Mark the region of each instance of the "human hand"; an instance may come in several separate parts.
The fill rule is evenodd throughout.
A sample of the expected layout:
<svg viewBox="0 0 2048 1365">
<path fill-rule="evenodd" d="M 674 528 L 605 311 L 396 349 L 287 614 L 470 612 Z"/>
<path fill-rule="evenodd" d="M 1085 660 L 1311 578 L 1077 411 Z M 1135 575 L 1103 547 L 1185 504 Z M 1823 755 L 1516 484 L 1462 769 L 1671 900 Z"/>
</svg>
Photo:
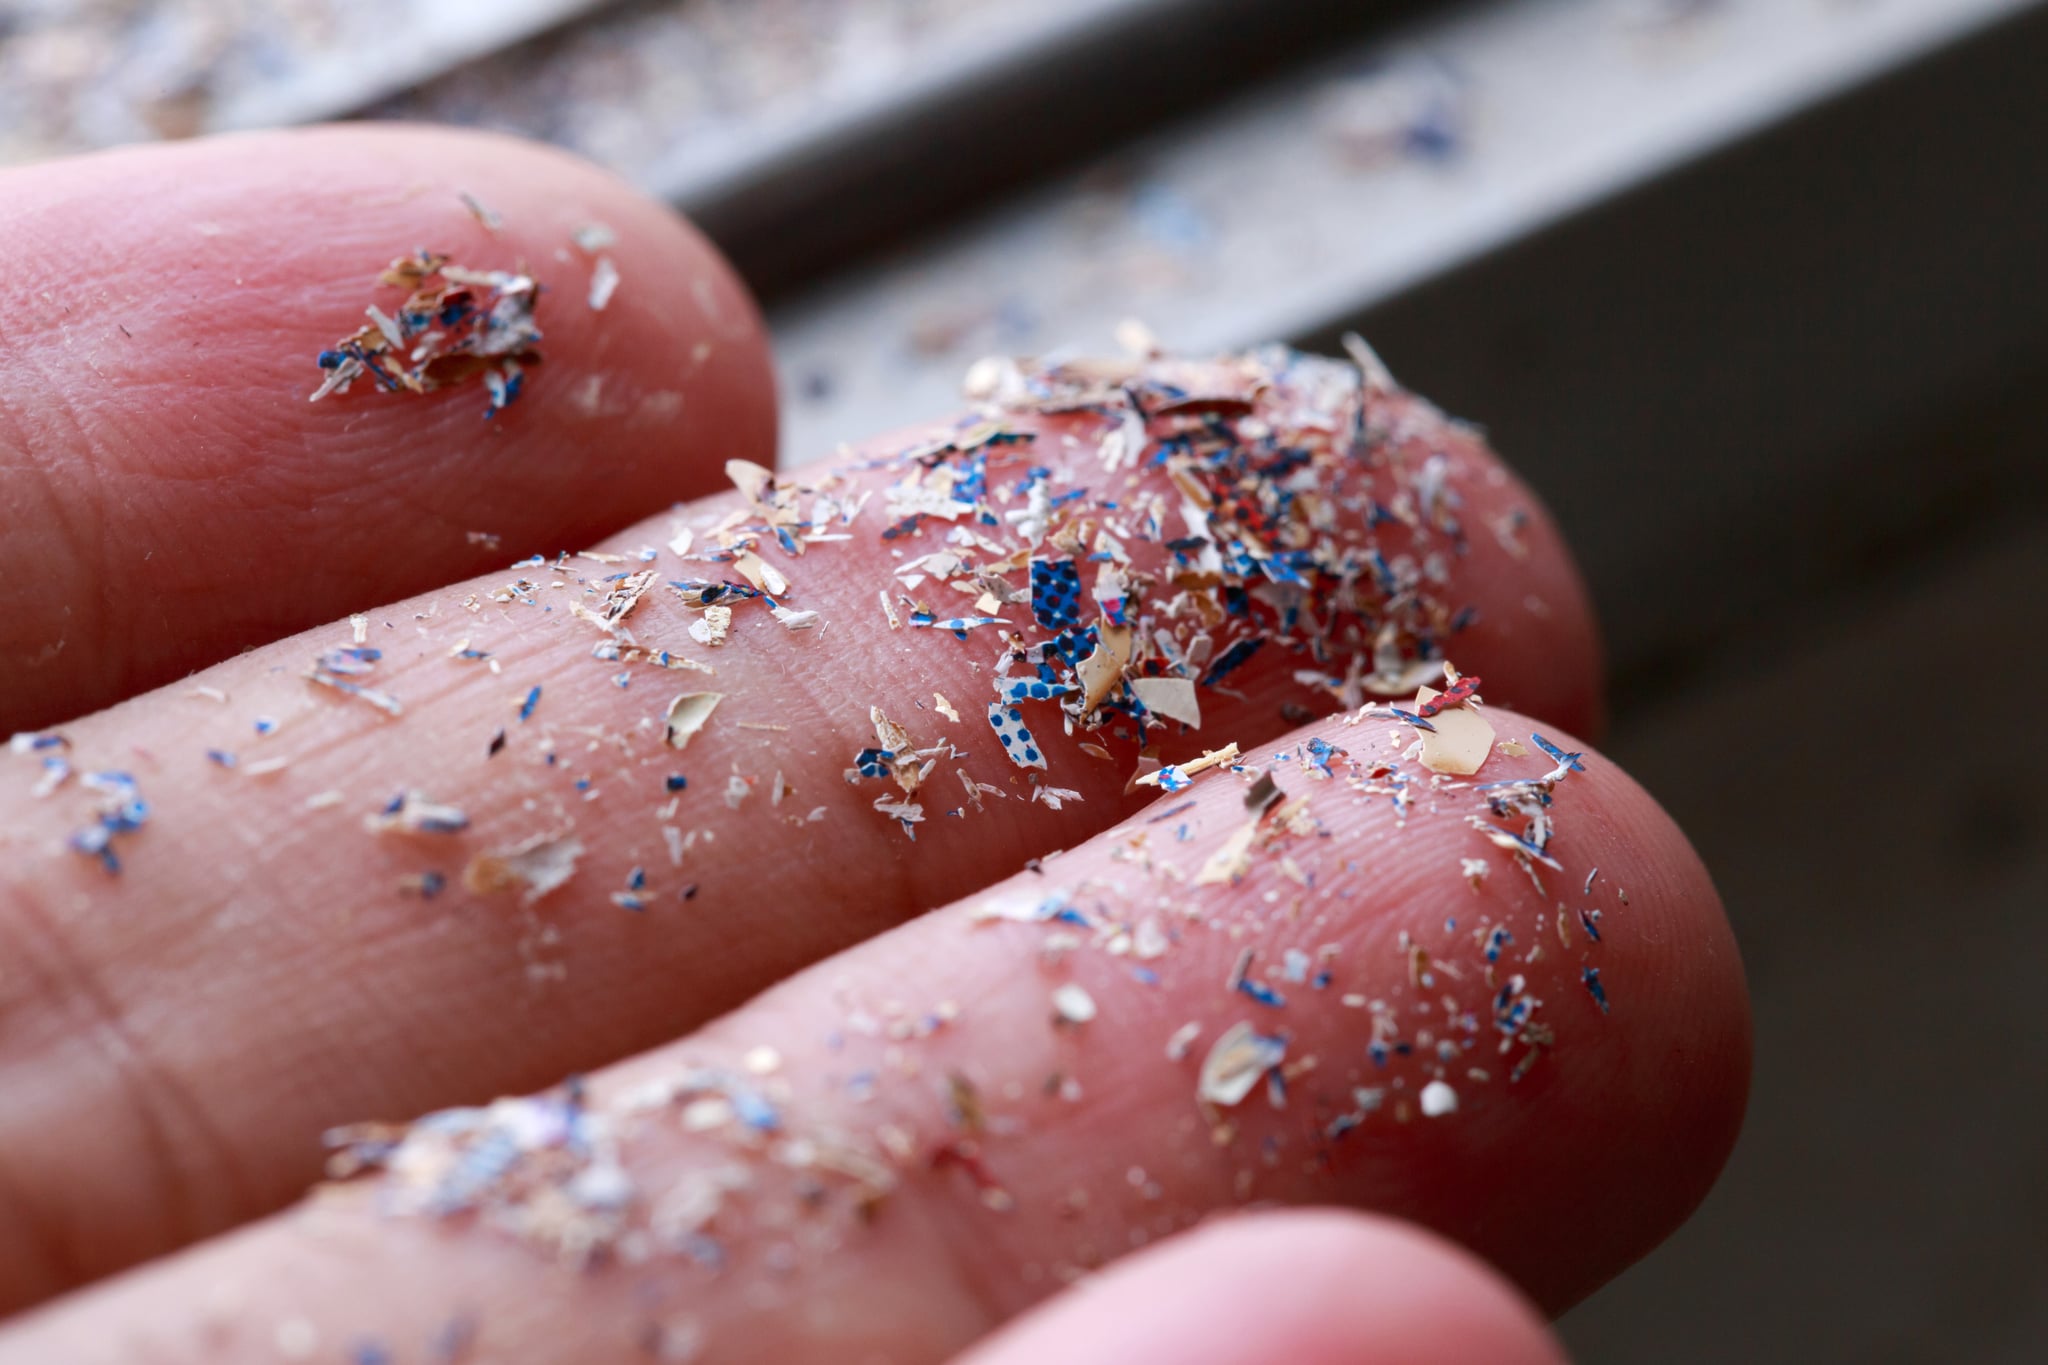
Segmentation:
<svg viewBox="0 0 2048 1365">
<path fill-rule="evenodd" d="M 1747 1078 L 1748 1028 L 1739 964 L 1707 875 L 1656 804 L 1598 755 L 1559 762 L 1599 720 L 1597 647 L 1583 591 L 1550 522 L 1474 436 L 1393 387 L 1347 372 L 1283 358 L 1103 371 L 1078 412 L 1000 401 L 994 427 L 938 421 L 766 483 L 744 463 L 772 465 L 772 387 L 759 319 L 723 266 L 664 211 L 561 156 L 477 136 L 353 128 L 125 152 L 8 174 L 0 446 L 7 456 L 1 731 L 130 698 L 0 762 L 0 1292 L 14 1309 L 151 1261 L 0 1328 L 0 1360 L 942 1360 L 1095 1267 L 1216 1213 L 1248 1206 L 1346 1205 L 1409 1221 L 1281 1212 L 1222 1222 L 1054 1301 L 983 1344 L 978 1360 L 1546 1360 L 1552 1351 L 1515 1291 L 1556 1312 L 1647 1251 L 1698 1203 L 1734 1139 Z M 356 325 L 378 269 L 420 245 L 543 281 L 541 363 L 517 403 L 487 422 L 477 386 L 307 402 L 313 353 Z M 1440 651 L 1482 681 L 1497 744 L 1471 781 L 1424 766 L 1410 696 Z M 1007 759 L 986 711 L 1059 637 L 1043 676 L 1125 710 L 1088 712 L 1067 693 L 1015 704 L 1043 768 Z M 338 1133 L 336 1158 L 366 1175 L 276 1215 L 318 1172 L 326 1129 L 537 1093 L 420 1129 Z M 1138 695 L 1157 713 L 1141 743 L 1181 765 L 1235 741 L 1242 754 L 1171 797 L 1139 784 Z M 577 228 L 611 226 L 618 294 L 595 311 Z M 1079 600 L 1034 591 L 1029 563 L 1076 560 Z M 483 576 L 339 624 L 315 624 L 467 572 Z M 1539 810 L 1556 828 L 1517 853 L 1467 821 L 1527 836 Z M 494 232 L 461 205 L 463 189 L 502 216 Z M 1182 503 L 1213 503 L 1205 544 Z"/>
</svg>

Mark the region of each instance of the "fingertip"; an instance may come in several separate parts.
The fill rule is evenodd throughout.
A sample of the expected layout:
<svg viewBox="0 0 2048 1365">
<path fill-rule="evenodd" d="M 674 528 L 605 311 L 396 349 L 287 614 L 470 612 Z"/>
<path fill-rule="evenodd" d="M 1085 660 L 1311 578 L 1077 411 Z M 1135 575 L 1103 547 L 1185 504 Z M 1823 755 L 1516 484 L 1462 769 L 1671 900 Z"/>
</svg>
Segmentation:
<svg viewBox="0 0 2048 1365">
<path fill-rule="evenodd" d="M 0 362 L 0 436 L 24 461 L 14 494 L 28 529 L 0 543 L 0 580 L 40 587 L 0 624 L 0 660 L 28 664 L 55 655 L 0 712 L 0 729 L 52 723 L 310 624 L 538 553 L 576 550 L 665 505 L 718 488 L 726 459 L 775 460 L 775 388 L 764 324 L 742 282 L 697 229 L 607 172 L 562 152 L 492 134 L 424 127 L 338 125 L 122 150 L 6 172 L 0 238 L 9 255 L 0 308 L 13 321 Z M 368 379 L 312 404 L 320 352 L 363 325 L 366 305 L 395 308 L 405 292 L 377 282 L 386 265 L 423 248 L 473 268 L 528 272 L 538 283 L 539 362 L 528 366 L 519 400 L 487 420 L 488 395 L 474 380 L 422 394 L 379 392 Z M 591 291 L 603 261 L 619 281 L 608 299 Z"/>
<path fill-rule="evenodd" d="M 1280 1360 L 1316 1365 L 1558 1365 L 1564 1357 L 1535 1310 L 1510 1284 L 1468 1252 L 1415 1226 L 1387 1218 L 1325 1209 L 1245 1215 L 1218 1220 L 1118 1264 L 1032 1313 L 960 1359 L 957 1365 L 1017 1365 L 1055 1359 L 1070 1365 L 1108 1365 L 1135 1360 L 1171 1360 L 1183 1365 L 1261 1365 Z"/>
</svg>

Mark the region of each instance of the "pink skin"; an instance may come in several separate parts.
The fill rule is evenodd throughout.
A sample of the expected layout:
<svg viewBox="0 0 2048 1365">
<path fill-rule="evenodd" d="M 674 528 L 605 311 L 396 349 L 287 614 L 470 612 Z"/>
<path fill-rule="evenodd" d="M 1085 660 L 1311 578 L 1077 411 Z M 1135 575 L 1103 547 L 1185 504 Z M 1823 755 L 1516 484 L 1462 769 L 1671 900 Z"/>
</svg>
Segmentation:
<svg viewBox="0 0 2048 1365">
<path fill-rule="evenodd" d="M 1388 799 L 1278 763 L 1274 774 L 1320 824 L 1255 855 L 1241 883 L 1192 886 L 1192 874 L 1243 819 L 1244 777 L 1216 774 L 1196 784 L 1192 809 L 1159 826 L 1138 817 L 1031 871 L 819 964 L 689 1038 L 591 1078 L 593 1108 L 695 1066 L 742 1070 L 749 1051 L 768 1045 L 779 1057 L 769 1081 L 788 1137 L 844 1146 L 894 1166 L 898 1183 L 865 1219 L 851 1179 L 825 1174 L 821 1198 L 799 1198 L 793 1174 L 727 1129 L 685 1133 L 673 1107 L 626 1120 L 625 1164 L 651 1200 L 703 1171 L 737 1164 L 750 1178 L 710 1224 L 730 1263 L 716 1274 L 673 1252 L 580 1275 L 499 1230 L 376 1217 L 364 1182 L 36 1315 L 0 1343 L 0 1359 L 259 1361 L 273 1349 L 266 1324 L 304 1316 L 326 1340 L 421 1341 L 455 1315 L 473 1317 L 489 1359 L 625 1361 L 653 1322 L 701 1333 L 706 1361 L 940 1360 L 1079 1274 L 1218 1211 L 1257 1203 L 1353 1205 L 1403 1217 L 1456 1240 L 1498 1267 L 1547 1311 L 1560 1311 L 1657 1243 L 1698 1203 L 1733 1143 L 1747 1080 L 1749 1036 L 1740 965 L 1706 874 L 1655 802 L 1596 754 L 1555 792 L 1559 860 L 1543 894 L 1465 823 L 1469 788 L 1424 795 L 1403 823 Z M 1557 1041 L 1521 1081 L 1510 1083 L 1491 1028 L 1442 1069 L 1417 1053 L 1377 1067 L 1365 1056 L 1369 1014 L 1344 997 L 1388 1000 L 1406 1038 L 1445 1023 L 1444 994 L 1488 1019 L 1481 927 L 1491 920 L 1515 935 L 1499 969 L 1523 972 Z M 976 910 L 1057 892 L 1102 922 L 1161 916 L 1179 940 L 1138 982 L 1131 961 L 1089 941 L 1049 959 L 1054 923 L 977 923 Z M 1209 1044 L 1237 1020 L 1289 1031 L 1293 1076 L 1283 1110 L 1259 1090 L 1233 1108 L 1204 1114 L 1195 1077 Z M 1403 726 L 1315 725 L 1277 747 L 1322 734 L 1360 759 L 1398 754 L 1411 737 Z M 1266 973 L 1289 948 L 1331 945 L 1331 985 L 1320 990 Z M 1604 941 L 1559 940 L 1547 915 L 1556 900 L 1604 908 Z M 1263 948 L 1253 974 L 1288 999 L 1273 1009 L 1223 989 L 1241 947 Z M 1341 1139 L 1327 1133 L 1358 1085 L 1386 1087 L 1382 1109 Z M 977 1133 L 948 1117 L 947 1076 L 971 1079 L 988 1117 Z M 1056 1023 L 1050 993 L 1067 981 L 1082 983 L 1099 1009 L 1086 1024 Z M 1456 1114 L 1423 1118 L 1413 1100 L 1439 1070 L 1461 1096 Z M 1541 775 L 1550 760 L 1537 753 L 1491 759 L 1481 779 Z M 990 1208 L 969 1169 L 943 1155 L 965 1140 L 1004 1196 Z M 1433 950 L 1437 984 L 1416 988 L 1401 932 Z M 1582 964 L 1599 965 L 1614 1011 L 1603 1015 L 1578 981 Z M 1189 1020 L 1203 1035 L 1179 1062 L 1164 1056 L 1167 1037 Z M 1530 733 L 1526 717 L 1488 708 L 1502 736 Z M 1477 892 L 1460 870 L 1469 855 L 1494 863 Z M 935 1032 L 916 1025 L 933 1012 L 951 1019 Z"/>
<path fill-rule="evenodd" d="M 1317 1211 L 1255 1215 L 1221 1221 L 1129 1257 L 1101 1275 L 1056 1297 L 956 1360 L 955 1365 L 1127 1365 L 1135 1361 L 1169 1361 L 1182 1365 L 1557 1365 L 1564 1357 L 1528 1302 L 1475 1258 L 1443 1240 L 1391 1220 Z"/>
<path fill-rule="evenodd" d="M 773 461 L 775 391 L 759 315 L 729 268 L 691 227 L 606 174 L 559 153 L 474 133 L 355 126 L 118 151 L 0 173 L 0 495 L 0 581 L 12 586 L 0 622 L 0 734 L 74 717 L 303 627 L 544 550 L 579 547 L 671 501 L 717 487 L 725 456 Z M 517 405 L 491 423 L 478 385 L 408 399 L 376 394 L 370 381 L 312 405 L 316 353 L 363 324 L 366 304 L 392 309 L 405 292 L 375 283 L 390 259 L 424 245 L 477 268 L 529 267 L 548 290 L 537 307 L 545 354 Z M 593 220 L 612 226 L 621 287 L 602 314 L 585 304 L 592 262 L 570 235 Z M 471 190 L 505 219 L 491 234 L 456 192 Z M 500 534 L 500 549 L 469 542 L 470 531 Z"/>
</svg>

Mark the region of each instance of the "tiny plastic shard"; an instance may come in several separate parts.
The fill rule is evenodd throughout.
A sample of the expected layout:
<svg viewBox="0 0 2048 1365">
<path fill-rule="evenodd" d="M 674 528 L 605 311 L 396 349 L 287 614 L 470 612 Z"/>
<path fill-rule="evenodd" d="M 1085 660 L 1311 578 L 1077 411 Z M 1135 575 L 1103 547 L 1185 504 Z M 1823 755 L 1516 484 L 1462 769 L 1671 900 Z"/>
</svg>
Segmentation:
<svg viewBox="0 0 2048 1365">
<path fill-rule="evenodd" d="M 1420 732 L 1419 760 L 1423 766 L 1437 773 L 1462 776 L 1477 773 L 1490 753 L 1496 736 L 1492 726 L 1476 709 L 1468 705 L 1440 709 L 1431 719 L 1432 730 Z M 1416 705 L 1423 705 L 1442 694 L 1424 685 L 1416 694 Z"/>
<path fill-rule="evenodd" d="M 1419 1097 L 1420 1110 L 1425 1117 L 1435 1118 L 1455 1113 L 1459 1105 L 1459 1098 L 1454 1088 L 1440 1079 L 1431 1081 L 1423 1087 Z"/>
<path fill-rule="evenodd" d="M 1067 982 L 1054 989 L 1051 996 L 1056 1021 L 1069 1025 L 1080 1025 L 1093 1020 L 1098 1013 L 1096 1003 L 1090 994 L 1079 983 Z"/>
<path fill-rule="evenodd" d="M 957 723 L 961 719 L 959 713 L 943 694 L 934 692 L 934 698 L 936 709 L 950 721 Z"/>
<path fill-rule="evenodd" d="M 365 816 L 365 829 L 372 833 L 425 834 L 456 834 L 468 829 L 469 817 L 461 810 L 453 806 L 434 802 L 418 791 L 408 790 L 400 793 L 379 811 Z"/>
<path fill-rule="evenodd" d="M 723 699 L 726 694 L 711 692 L 691 692 L 678 695 L 671 703 L 666 713 L 666 743 L 678 750 L 683 750 L 704 726 Z"/>
<path fill-rule="evenodd" d="M 1194 680 L 1179 678 L 1143 678 L 1131 680 L 1130 688 L 1147 710 L 1195 728 L 1201 725 L 1199 703 Z"/>
<path fill-rule="evenodd" d="M 460 198 L 473 217 L 489 232 L 496 233 L 503 227 L 502 216 L 484 203 L 472 193 L 466 190 L 458 191 Z"/>
<path fill-rule="evenodd" d="M 1234 741 L 1221 749 L 1206 751 L 1201 757 L 1176 765 L 1170 765 L 1158 772 L 1148 773 L 1135 779 L 1137 784 L 1158 786 L 1167 785 L 1169 779 L 1162 775 L 1170 771 L 1178 777 L 1189 778 L 1211 768 L 1235 763 L 1240 755 L 1239 746 Z M 1168 790 L 1178 790 L 1178 787 L 1169 786 Z"/>
<path fill-rule="evenodd" d="M 1184 1024 L 1169 1037 L 1165 1051 L 1169 1060 L 1178 1061 L 1183 1060 L 1203 1029 L 1199 1022 L 1191 1021 Z"/>
<path fill-rule="evenodd" d="M 1250 870 L 1249 850 L 1258 828 L 1256 819 L 1239 826 L 1209 858 L 1194 878 L 1194 885 L 1206 885 L 1234 882 Z"/>
<path fill-rule="evenodd" d="M 576 246 L 587 254 L 595 254 L 615 245 L 618 239 L 614 229 L 602 222 L 591 222 L 581 226 L 573 233 L 573 240 Z"/>
<path fill-rule="evenodd" d="M 733 616 L 732 608 L 721 604 L 707 607 L 700 618 L 689 625 L 688 632 L 692 639 L 707 647 L 715 648 L 723 645 L 727 639 Z"/>
<path fill-rule="evenodd" d="M 352 635 L 352 643 L 356 645 L 364 645 L 367 640 L 369 620 L 366 614 L 356 613 L 348 617 Z"/>
<path fill-rule="evenodd" d="M 517 887 L 522 888 L 522 900 L 530 906 L 569 881 L 585 846 L 571 834 L 549 835 L 543 834 L 509 847 L 482 853 L 471 859 L 463 873 L 464 886 L 475 894 L 492 894 Z"/>
<path fill-rule="evenodd" d="M 620 280 L 619 272 L 610 256 L 601 256 L 596 260 L 590 283 L 587 302 L 592 311 L 603 311 L 611 300 Z"/>
<path fill-rule="evenodd" d="M 1285 1039 L 1258 1034 L 1249 1023 L 1239 1021 L 1219 1036 L 1204 1059 L 1198 1085 L 1198 1097 L 1203 1101 L 1221 1108 L 1230 1108 L 1242 1102 L 1258 1084 L 1262 1077 L 1285 1059 L 1286 1045 Z"/>
</svg>

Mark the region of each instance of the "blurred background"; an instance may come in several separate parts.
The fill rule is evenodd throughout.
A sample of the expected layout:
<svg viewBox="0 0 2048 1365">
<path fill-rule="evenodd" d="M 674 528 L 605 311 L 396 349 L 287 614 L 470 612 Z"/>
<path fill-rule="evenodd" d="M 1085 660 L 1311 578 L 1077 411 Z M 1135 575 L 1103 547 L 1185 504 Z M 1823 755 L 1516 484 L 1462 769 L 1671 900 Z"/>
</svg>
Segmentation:
<svg viewBox="0 0 2048 1365">
<path fill-rule="evenodd" d="M 1551 504 L 1582 555 L 1610 633 L 1616 717 L 1607 747 L 1674 810 L 1713 869 L 1742 939 L 1757 1003 L 1758 1067 L 1750 1124 L 1726 1178 L 1691 1225 L 1561 1324 L 1581 1362 L 2048 1360 L 2048 1033 L 2037 1004 L 2048 955 L 2048 732 L 2007 690 L 2048 671 L 2048 2 L 2021 0 L 515 0 L 0 0 L 0 163 L 152 138 L 341 117 L 444 120 L 514 131 L 577 149 L 693 214 L 767 302 L 783 366 L 786 458 L 948 409 L 974 356 L 1108 345 L 1117 321 L 1142 317 L 1172 346 L 1199 350 L 1278 338 L 1325 347 L 1356 327 L 1410 385 L 1482 424 Z"/>
</svg>

